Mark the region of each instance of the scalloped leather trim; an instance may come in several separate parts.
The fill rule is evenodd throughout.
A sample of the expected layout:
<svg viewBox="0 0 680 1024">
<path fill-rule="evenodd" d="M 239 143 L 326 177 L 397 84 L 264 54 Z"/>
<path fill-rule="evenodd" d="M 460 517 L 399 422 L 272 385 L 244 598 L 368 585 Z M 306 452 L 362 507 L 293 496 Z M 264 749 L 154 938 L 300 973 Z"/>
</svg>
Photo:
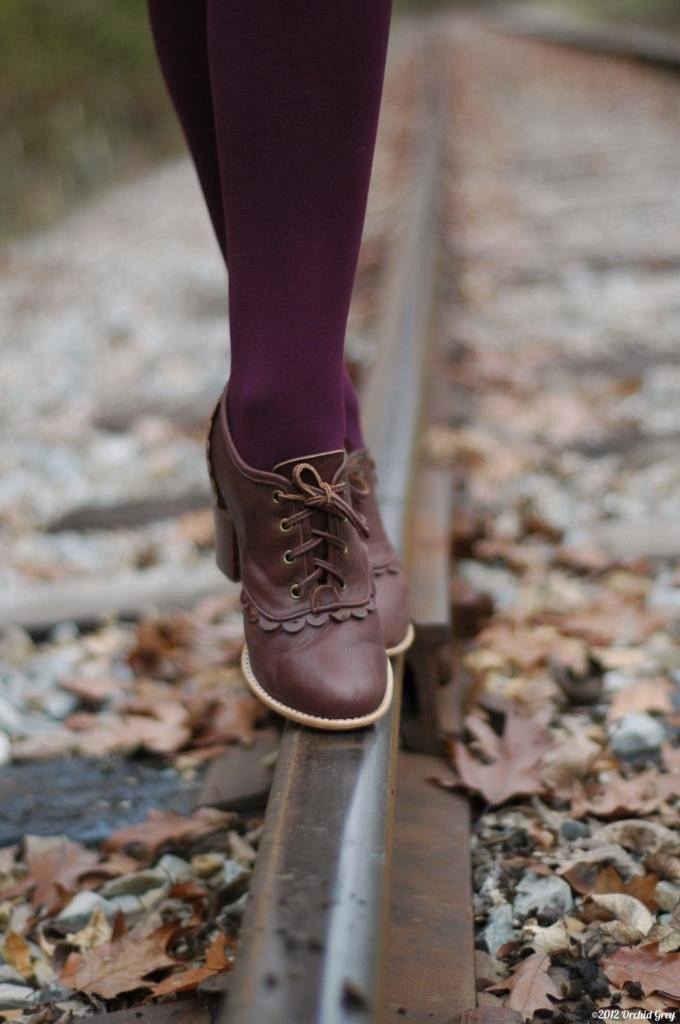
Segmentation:
<svg viewBox="0 0 680 1024">
<path fill-rule="evenodd" d="M 350 618 L 364 619 L 371 612 L 375 611 L 376 607 L 375 596 L 371 596 L 364 604 L 356 607 L 343 606 L 334 610 L 322 612 L 308 612 L 301 616 L 290 619 L 276 620 L 259 611 L 249 598 L 243 589 L 241 595 L 241 602 L 244 607 L 244 613 L 250 623 L 257 623 L 265 632 L 273 632 L 279 628 L 288 633 L 298 633 L 306 624 L 316 628 L 324 625 L 331 619 L 338 622 L 346 621 Z"/>
</svg>

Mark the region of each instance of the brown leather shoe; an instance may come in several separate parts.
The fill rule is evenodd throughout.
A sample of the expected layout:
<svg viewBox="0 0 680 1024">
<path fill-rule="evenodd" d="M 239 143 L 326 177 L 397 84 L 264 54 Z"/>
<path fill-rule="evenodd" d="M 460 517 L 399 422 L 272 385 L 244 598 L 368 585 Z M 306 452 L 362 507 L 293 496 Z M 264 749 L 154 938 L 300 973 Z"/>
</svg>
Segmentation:
<svg viewBox="0 0 680 1024">
<path fill-rule="evenodd" d="M 386 534 L 376 497 L 377 476 L 374 463 L 366 449 L 359 449 L 350 453 L 348 459 L 348 476 L 351 490 L 353 507 L 365 518 L 370 531 L 366 544 L 376 584 L 376 602 L 384 633 L 388 655 L 394 655 L 406 650 L 413 642 L 414 630 L 409 618 L 408 601 L 408 587 L 404 571 L 396 552 Z"/>
<path fill-rule="evenodd" d="M 393 688 L 391 667 L 386 656 L 383 632 L 375 603 L 375 587 L 365 546 L 366 523 L 351 505 L 344 450 L 291 460 L 266 473 L 246 465 L 236 451 L 230 434 L 223 397 L 212 420 L 208 444 L 208 459 L 216 500 L 216 550 L 218 566 L 233 580 L 241 579 L 246 643 L 241 661 L 247 682 L 259 698 L 278 713 L 302 724 L 330 730 L 350 729 L 373 724 L 389 709 Z"/>
</svg>

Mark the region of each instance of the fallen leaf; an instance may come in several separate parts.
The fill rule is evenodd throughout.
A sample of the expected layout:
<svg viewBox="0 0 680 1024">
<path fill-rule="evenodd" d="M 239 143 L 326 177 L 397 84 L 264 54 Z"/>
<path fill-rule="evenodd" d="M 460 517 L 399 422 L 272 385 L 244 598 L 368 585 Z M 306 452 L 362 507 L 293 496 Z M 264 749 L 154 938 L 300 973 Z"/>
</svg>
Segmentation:
<svg viewBox="0 0 680 1024">
<path fill-rule="evenodd" d="M 618 844 L 628 850 L 632 850 L 647 856 L 660 853 L 678 855 L 678 840 L 677 833 L 655 822 L 632 819 L 627 819 L 608 824 L 599 829 L 597 835 L 597 845 L 608 843 Z"/>
<path fill-rule="evenodd" d="M 146 821 L 122 829 L 112 834 L 103 844 L 103 850 L 114 851 L 132 849 L 139 852 L 140 858 L 152 857 L 167 843 L 191 840 L 228 828 L 234 823 L 236 816 L 232 813 L 205 807 L 199 809 L 190 816 L 184 816 L 171 811 L 163 812 L 151 811 Z"/>
<path fill-rule="evenodd" d="M 661 677 L 643 679 L 614 693 L 609 708 L 608 716 L 610 720 L 614 721 L 630 713 L 641 712 L 658 712 L 664 714 L 673 711 L 672 696 L 672 687 L 668 679 Z"/>
<path fill-rule="evenodd" d="M 42 907 L 49 915 L 60 908 L 77 889 L 80 876 L 95 867 L 99 862 L 99 855 L 82 845 L 62 837 L 45 837 L 27 836 L 24 841 L 25 847 L 24 859 L 27 867 L 27 877 L 20 882 L 24 892 L 32 888 L 31 901 L 34 907 Z"/>
<path fill-rule="evenodd" d="M 500 738 L 487 723 L 477 716 L 468 716 L 465 723 L 475 740 L 477 748 L 491 763 L 485 763 L 478 758 L 461 741 L 452 741 L 450 745 L 454 764 L 466 788 L 481 793 L 488 803 L 495 807 L 516 796 L 542 792 L 544 785 L 540 770 L 541 761 L 552 744 L 546 728 L 550 713 L 541 713 L 529 718 L 524 718 L 511 711 L 506 716 L 503 734 Z"/>
<path fill-rule="evenodd" d="M 647 610 L 641 602 L 627 601 L 617 594 L 609 593 L 600 595 L 597 604 L 583 612 L 568 614 L 543 613 L 538 617 L 541 623 L 557 627 L 562 632 L 581 639 L 592 646 L 612 647 L 618 644 L 627 645 L 641 643 L 667 623 L 668 617 L 665 613 Z"/>
<path fill-rule="evenodd" d="M 611 893 L 607 894 L 594 894 L 589 897 L 591 901 L 608 912 L 619 922 L 629 927 L 641 937 L 645 937 L 649 932 L 654 924 L 655 918 L 641 901 L 624 893 Z"/>
<path fill-rule="evenodd" d="M 536 925 L 525 925 L 523 933 L 529 936 L 529 944 L 538 954 L 551 954 L 568 951 L 572 948 L 573 942 L 572 934 L 568 931 L 564 918 L 547 927 L 540 927 Z"/>
<path fill-rule="evenodd" d="M 656 853 L 645 856 L 644 861 L 645 866 L 651 871 L 656 873 L 665 880 L 680 882 L 680 856 L 663 853 Z"/>
<path fill-rule="evenodd" d="M 17 970 L 23 977 L 28 979 L 32 974 L 32 962 L 31 951 L 27 941 L 23 936 L 13 931 L 9 931 L 5 938 L 2 951 L 5 961 Z"/>
<path fill-rule="evenodd" d="M 617 868 L 618 874 L 626 877 L 639 875 L 643 874 L 643 870 L 636 860 L 619 845 L 611 843 L 604 843 L 592 850 L 580 851 L 574 858 L 562 864 L 557 873 L 563 876 L 576 891 L 583 894 L 600 891 L 597 887 L 599 877 L 602 871 L 602 865 L 608 866 L 613 865 Z"/>
<path fill-rule="evenodd" d="M 492 993 L 509 992 L 509 996 L 504 1004 L 522 1014 L 525 1020 L 530 1020 L 538 1010 L 552 1010 L 555 1001 L 561 999 L 561 993 L 547 972 L 550 962 L 550 956 L 543 954 L 535 953 L 520 962 L 513 972 L 508 978 L 486 990 Z"/>
<path fill-rule="evenodd" d="M 593 545 L 584 544 L 580 546 L 574 545 L 560 545 L 554 549 L 553 556 L 554 564 L 584 574 L 600 573 L 612 567 L 615 563 L 603 550 Z"/>
<path fill-rule="evenodd" d="M 483 648 L 488 648 L 524 673 L 548 664 L 550 658 L 561 652 L 563 661 L 569 664 L 573 662 L 581 666 L 584 662 L 584 653 L 581 645 L 561 635 L 558 629 L 551 626 L 528 626 L 499 621 L 490 624 L 478 635 L 478 645 Z"/>
<path fill-rule="evenodd" d="M 212 942 L 206 953 L 205 965 L 173 974 L 156 985 L 153 991 L 156 996 L 189 992 L 194 990 L 200 983 L 208 978 L 232 969 L 235 947 L 233 941 L 221 932 Z"/>
<path fill-rule="evenodd" d="M 667 954 L 663 955 L 659 954 L 657 944 L 653 943 L 644 946 L 624 947 L 602 960 L 602 967 L 608 979 L 620 989 L 628 982 L 638 982 L 647 995 L 657 992 L 668 994 L 676 999 L 680 999 L 680 953 Z"/>
<path fill-rule="evenodd" d="M 97 995 L 106 1000 L 140 988 L 154 988 L 154 983 L 147 980 L 148 975 L 160 969 L 177 964 L 177 960 L 166 952 L 170 936 L 177 930 L 177 924 L 165 924 L 148 931 L 143 927 L 135 928 L 118 940 L 99 945 L 83 954 L 71 953 L 67 959 L 60 978 L 62 984 L 77 991 Z"/>
<path fill-rule="evenodd" d="M 59 687 L 78 697 L 81 702 L 89 706 L 98 707 L 105 703 L 112 697 L 121 692 L 121 683 L 108 678 L 85 678 L 79 677 L 70 680 L 62 681 Z"/>
<path fill-rule="evenodd" d="M 573 885 L 579 892 L 590 894 L 608 894 L 621 893 L 633 897 L 643 903 L 649 910 L 654 911 L 658 910 L 655 895 L 656 884 L 659 880 L 658 876 L 652 873 L 641 876 L 636 876 L 626 883 L 616 869 L 609 864 L 599 870 L 590 885 L 584 888 L 579 888 Z"/>
<path fill-rule="evenodd" d="M 663 802 L 680 796 L 680 777 L 662 774 L 655 769 L 649 769 L 627 779 L 617 773 L 611 773 L 603 777 L 601 785 L 588 797 L 584 790 L 575 786 L 572 795 L 572 813 L 578 817 L 589 814 L 601 819 L 627 817 L 633 812 L 644 816 L 653 813 Z"/>
<path fill-rule="evenodd" d="M 103 910 L 99 907 L 95 909 L 86 925 L 77 932 L 67 934 L 65 940 L 70 945 L 82 952 L 95 948 L 111 941 L 112 937 L 112 927 L 108 921 Z"/>
<path fill-rule="evenodd" d="M 216 708 L 211 709 L 205 728 L 193 745 L 199 747 L 238 742 L 247 743 L 252 740 L 254 727 L 265 715 L 266 711 L 261 703 L 249 695 L 233 696 L 220 702 Z"/>
</svg>

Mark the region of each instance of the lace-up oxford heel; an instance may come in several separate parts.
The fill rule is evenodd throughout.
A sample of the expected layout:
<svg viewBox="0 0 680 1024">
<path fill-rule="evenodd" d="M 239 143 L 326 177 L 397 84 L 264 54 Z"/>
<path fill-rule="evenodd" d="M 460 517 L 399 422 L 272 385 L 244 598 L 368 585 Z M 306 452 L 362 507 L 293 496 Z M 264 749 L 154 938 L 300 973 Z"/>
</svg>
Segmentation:
<svg viewBox="0 0 680 1024">
<path fill-rule="evenodd" d="M 224 395 L 213 416 L 208 441 L 208 462 L 216 500 L 215 512 L 217 565 L 229 578 L 241 581 L 245 639 L 242 666 L 248 684 L 261 701 L 285 717 L 319 729 L 340 730 L 369 726 L 387 712 L 392 698 L 393 682 L 381 622 L 376 609 L 374 579 L 365 544 L 369 529 L 364 518 L 352 505 L 345 452 L 340 450 L 290 460 L 267 472 L 248 466 L 238 455 L 228 428 Z"/>
</svg>

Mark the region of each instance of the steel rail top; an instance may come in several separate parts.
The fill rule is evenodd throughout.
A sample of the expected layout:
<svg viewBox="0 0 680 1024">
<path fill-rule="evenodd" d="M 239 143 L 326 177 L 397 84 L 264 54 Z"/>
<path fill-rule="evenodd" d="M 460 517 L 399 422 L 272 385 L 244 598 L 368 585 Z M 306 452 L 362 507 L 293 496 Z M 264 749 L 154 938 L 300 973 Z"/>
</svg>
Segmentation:
<svg viewBox="0 0 680 1024">
<path fill-rule="evenodd" d="M 320 733 L 286 722 L 229 992 L 219 1016 L 220 1024 L 325 1024 L 374 1021 L 379 1014 L 388 898 L 391 839 L 399 726 L 402 658 L 395 661 L 395 696 L 391 711 L 373 728 L 342 733 Z M 389 278 L 377 357 L 366 400 L 368 437 L 381 477 L 381 506 L 388 530 L 402 554 L 425 362 L 425 346 L 433 282 L 438 195 L 439 133 L 434 109 L 421 125 L 422 137 L 411 202 Z"/>
</svg>

